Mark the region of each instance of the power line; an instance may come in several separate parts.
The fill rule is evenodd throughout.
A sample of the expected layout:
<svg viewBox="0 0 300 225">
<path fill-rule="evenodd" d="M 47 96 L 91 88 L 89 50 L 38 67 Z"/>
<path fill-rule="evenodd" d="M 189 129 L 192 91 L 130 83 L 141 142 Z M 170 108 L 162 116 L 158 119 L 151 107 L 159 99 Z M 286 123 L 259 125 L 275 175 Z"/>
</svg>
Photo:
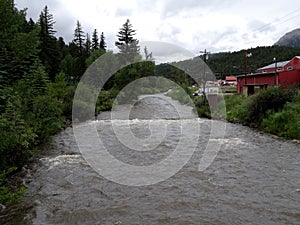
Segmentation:
<svg viewBox="0 0 300 225">
<path fill-rule="evenodd" d="M 299 11 L 300 11 L 300 8 L 297 9 L 287 14 L 282 17 L 278 18 L 280 19 L 275 19 L 271 22 L 260 27 L 252 31 L 255 33 L 260 32 L 265 30 L 272 25 L 277 24 L 281 24 L 286 22 L 294 18 L 299 15 L 300 15 L 300 13 L 295 14 L 297 15 L 292 15 L 294 14 Z M 288 17 L 290 17 L 290 18 L 287 19 L 283 21 L 280 21 Z M 289 16 L 293 16 L 291 17 Z"/>
</svg>

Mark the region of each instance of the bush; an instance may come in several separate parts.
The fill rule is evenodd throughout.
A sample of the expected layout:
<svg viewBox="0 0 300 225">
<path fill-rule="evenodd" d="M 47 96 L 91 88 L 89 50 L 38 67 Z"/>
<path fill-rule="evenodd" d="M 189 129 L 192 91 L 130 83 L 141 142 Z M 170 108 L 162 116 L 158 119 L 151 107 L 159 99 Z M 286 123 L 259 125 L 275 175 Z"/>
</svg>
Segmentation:
<svg viewBox="0 0 300 225">
<path fill-rule="evenodd" d="M 26 191 L 27 190 L 23 187 L 16 191 L 13 191 L 10 187 L 9 181 L 7 177 L 8 177 L 10 173 L 14 172 L 17 168 L 16 167 L 12 167 L 6 171 L 4 171 L 0 172 L 0 204 L 7 203 L 15 204 L 21 202 L 22 197 L 25 193 Z"/>
<path fill-rule="evenodd" d="M 16 167 L 20 168 L 28 159 L 32 155 L 31 146 L 35 139 L 36 135 L 33 131 L 31 127 L 22 119 L 20 117 L 16 112 L 11 110 L 7 110 L 6 113 L 1 115 L 0 122 L 0 153 L 1 157 L 0 158 L 0 171 L 6 170 L 11 167 Z"/>
<path fill-rule="evenodd" d="M 273 110 L 268 111 L 267 116 L 262 121 L 261 127 L 264 131 L 284 137 L 290 139 L 299 139 L 300 141 L 300 95 L 299 93 L 293 102 L 287 102 L 284 106 L 282 110 L 278 112 L 274 112 Z"/>
<path fill-rule="evenodd" d="M 174 88 L 167 94 L 167 95 L 173 99 L 178 101 L 183 104 L 191 104 L 192 102 L 190 96 L 186 91 L 186 90 L 178 86 Z"/>
<path fill-rule="evenodd" d="M 111 89 L 109 90 L 102 90 L 99 94 L 97 101 L 96 108 L 96 113 L 98 114 L 102 111 L 107 111 L 111 110 L 113 104 L 115 99 L 118 94 L 118 90 L 116 89 Z"/>
<path fill-rule="evenodd" d="M 250 102 L 246 107 L 247 111 L 243 120 L 244 123 L 253 127 L 259 127 L 260 124 L 262 120 L 266 114 L 268 110 L 272 110 L 275 112 L 277 112 L 282 109 L 286 102 L 291 101 L 293 100 L 295 93 L 290 89 L 284 89 L 280 87 L 273 87 L 266 90 L 260 92 L 256 95 L 250 97 Z"/>
</svg>

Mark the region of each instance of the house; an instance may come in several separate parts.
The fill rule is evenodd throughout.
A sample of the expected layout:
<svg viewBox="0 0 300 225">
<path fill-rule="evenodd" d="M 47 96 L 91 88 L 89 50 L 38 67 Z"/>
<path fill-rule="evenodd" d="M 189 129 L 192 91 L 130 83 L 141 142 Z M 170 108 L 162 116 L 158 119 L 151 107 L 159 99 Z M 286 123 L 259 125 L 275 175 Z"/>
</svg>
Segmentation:
<svg viewBox="0 0 300 225">
<path fill-rule="evenodd" d="M 275 62 L 271 64 L 264 67 L 258 69 L 256 73 L 244 75 L 237 76 L 237 93 L 242 93 L 245 95 L 250 95 L 255 93 L 262 89 L 265 89 L 270 86 L 276 86 L 276 85 L 284 87 L 288 87 L 300 83 L 300 56 L 295 56 L 294 58 L 288 61 L 279 62 Z"/>
<path fill-rule="evenodd" d="M 232 86 L 236 86 L 237 84 L 237 78 L 234 76 L 226 76 L 225 78 L 226 84 Z"/>
</svg>

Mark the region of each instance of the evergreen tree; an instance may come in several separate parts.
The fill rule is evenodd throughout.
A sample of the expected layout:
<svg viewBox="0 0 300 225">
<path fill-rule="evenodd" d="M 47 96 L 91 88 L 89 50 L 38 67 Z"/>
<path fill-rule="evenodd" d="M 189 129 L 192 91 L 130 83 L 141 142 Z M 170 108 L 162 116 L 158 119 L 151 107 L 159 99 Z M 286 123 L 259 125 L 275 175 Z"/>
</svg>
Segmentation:
<svg viewBox="0 0 300 225">
<path fill-rule="evenodd" d="M 15 8 L 13 0 L 1 0 L 0 3 L 0 49 L 0 82 L 2 87 L 12 84 L 24 77 L 24 74 L 28 73 L 32 64 L 37 60 L 38 56 L 38 46 L 39 42 L 38 37 L 38 27 L 32 23 L 32 28 L 28 29 L 26 18 L 26 10 L 19 10 Z"/>
<path fill-rule="evenodd" d="M 78 50 L 78 54 L 81 55 L 83 54 L 84 48 L 84 44 L 85 38 L 83 30 L 81 25 L 79 21 L 77 21 L 76 28 L 74 32 L 74 36 L 73 43 L 77 46 Z"/>
<path fill-rule="evenodd" d="M 92 50 L 93 52 L 99 49 L 99 41 L 97 29 L 95 29 L 92 36 Z"/>
<path fill-rule="evenodd" d="M 52 14 L 51 15 L 47 6 L 45 6 L 45 7 L 41 13 L 39 18 L 40 32 L 40 52 L 39 57 L 46 69 L 47 74 L 48 73 L 51 80 L 54 81 L 56 74 L 60 71 L 58 71 L 60 60 L 61 60 L 56 38 L 54 35 L 56 32 L 53 27 L 55 23 L 53 19 L 53 15 Z"/>
<path fill-rule="evenodd" d="M 26 20 L 26 24 L 24 30 L 26 32 L 30 32 L 34 30 L 36 25 L 34 21 L 33 21 L 31 17 L 28 22 Z"/>
<path fill-rule="evenodd" d="M 90 56 L 91 52 L 91 45 L 92 45 L 89 34 L 87 32 L 86 37 L 85 47 L 86 57 Z"/>
<path fill-rule="evenodd" d="M 86 41 L 84 32 L 82 27 L 79 21 L 77 21 L 76 26 L 76 28 L 74 32 L 74 38 L 71 44 L 69 45 L 71 54 L 74 58 L 75 63 L 73 65 L 72 71 L 74 71 L 72 75 L 71 76 L 73 77 L 72 81 L 79 81 L 81 77 L 84 73 L 86 69 L 86 64 L 85 62 L 88 56 L 86 53 Z"/>
<path fill-rule="evenodd" d="M 119 48 L 121 55 L 126 55 L 127 59 L 129 59 L 129 61 L 133 61 L 134 59 L 139 53 L 140 48 L 139 47 L 139 41 L 136 39 L 134 37 L 136 30 L 135 31 L 132 27 L 132 25 L 129 20 L 128 18 L 124 25 L 123 26 L 120 30 L 117 35 L 118 39 L 119 40 L 115 42 L 115 45 Z"/>
<path fill-rule="evenodd" d="M 104 34 L 102 31 L 100 38 L 100 49 L 106 50 L 106 46 L 107 48 L 106 44 Z"/>
<path fill-rule="evenodd" d="M 52 13 L 51 15 L 47 6 L 48 5 L 46 5 L 40 15 L 40 18 L 41 28 L 44 33 L 52 37 L 54 37 L 54 35 L 56 32 L 56 30 L 55 32 L 53 26 L 55 23 L 53 17 Z M 43 24 L 43 28 L 42 26 Z"/>
</svg>

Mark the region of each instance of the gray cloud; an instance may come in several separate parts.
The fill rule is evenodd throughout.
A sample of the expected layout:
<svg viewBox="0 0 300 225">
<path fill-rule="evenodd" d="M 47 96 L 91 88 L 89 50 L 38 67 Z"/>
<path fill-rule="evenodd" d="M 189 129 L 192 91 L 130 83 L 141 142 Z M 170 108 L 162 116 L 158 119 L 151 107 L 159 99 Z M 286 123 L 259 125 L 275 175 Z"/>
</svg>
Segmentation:
<svg viewBox="0 0 300 225">
<path fill-rule="evenodd" d="M 67 43 L 73 39 L 73 35 L 76 24 L 76 18 L 73 17 L 62 5 L 58 0 L 46 0 L 42 1 L 22 0 L 15 0 L 15 4 L 18 9 L 28 8 L 27 9 L 27 17 L 32 19 L 36 22 L 38 21 L 39 17 L 40 14 L 46 5 L 47 5 L 50 13 L 53 14 L 54 20 L 55 21 L 54 28 L 57 32 L 56 36 L 60 36 L 64 38 Z"/>
<path fill-rule="evenodd" d="M 253 20 L 249 22 L 248 25 L 249 30 L 253 33 L 262 32 L 271 32 L 275 30 L 276 29 L 274 25 L 271 23 L 267 23 L 260 20 Z"/>
<path fill-rule="evenodd" d="M 247 1 L 217 0 L 202 1 L 196 0 L 187 0 L 183 1 L 175 0 L 147 0 L 141 1 L 135 0 L 131 0 L 123 4 L 116 4 L 110 1 L 99 2 L 95 0 L 89 2 L 83 10 L 80 10 L 79 6 L 83 7 L 84 2 L 73 2 L 65 0 L 14 0 L 18 9 L 27 8 L 28 18 L 31 17 L 36 21 L 44 6 L 48 5 L 50 11 L 53 15 L 56 22 L 54 27 L 57 32 L 57 36 L 63 36 L 66 42 L 72 41 L 77 18 L 82 24 L 84 31 L 90 33 L 96 28 L 100 32 L 104 32 L 108 46 L 108 48 L 114 48 L 114 44 L 118 30 L 122 25 L 124 21 L 124 17 L 131 19 L 134 27 L 140 40 L 149 40 L 150 37 L 155 40 L 160 40 L 177 44 L 186 47 L 195 52 L 206 48 L 212 51 L 236 50 L 246 47 L 273 44 L 274 38 L 277 39 L 283 34 L 296 27 L 300 20 L 296 13 L 289 15 L 288 12 L 295 11 L 293 5 L 297 4 L 298 0 L 292 0 L 287 5 L 283 0 L 279 0 L 270 5 L 269 3 L 258 0 L 253 0 L 250 5 Z M 134 9 L 130 9 L 129 4 L 134 5 Z M 268 5 L 268 11 L 265 10 Z M 278 21 L 274 20 L 279 17 Z"/>
<path fill-rule="evenodd" d="M 118 8 L 115 13 L 115 16 L 120 17 L 130 17 L 132 14 L 132 10 L 130 9 L 122 9 Z"/>
<path fill-rule="evenodd" d="M 172 62 L 179 61 L 191 58 L 195 56 L 194 54 L 186 49 L 185 49 L 174 44 L 172 44 L 165 42 L 151 41 L 147 41 L 145 42 L 141 42 L 141 50 L 143 50 L 145 46 L 147 47 L 148 51 L 148 52 L 152 52 L 153 57 L 157 63 L 167 63 Z"/>
<path fill-rule="evenodd" d="M 212 11 L 223 7 L 228 7 L 231 3 L 232 5 L 232 1 L 228 0 L 211 0 L 207 1 L 191 0 L 180 1 L 176 0 L 168 0 L 164 7 L 162 14 L 162 18 L 165 18 L 175 16 L 181 11 L 186 10 L 195 10 L 195 9 L 199 10 L 199 14 L 201 14 L 201 10 L 205 9 L 212 10 Z"/>
</svg>

